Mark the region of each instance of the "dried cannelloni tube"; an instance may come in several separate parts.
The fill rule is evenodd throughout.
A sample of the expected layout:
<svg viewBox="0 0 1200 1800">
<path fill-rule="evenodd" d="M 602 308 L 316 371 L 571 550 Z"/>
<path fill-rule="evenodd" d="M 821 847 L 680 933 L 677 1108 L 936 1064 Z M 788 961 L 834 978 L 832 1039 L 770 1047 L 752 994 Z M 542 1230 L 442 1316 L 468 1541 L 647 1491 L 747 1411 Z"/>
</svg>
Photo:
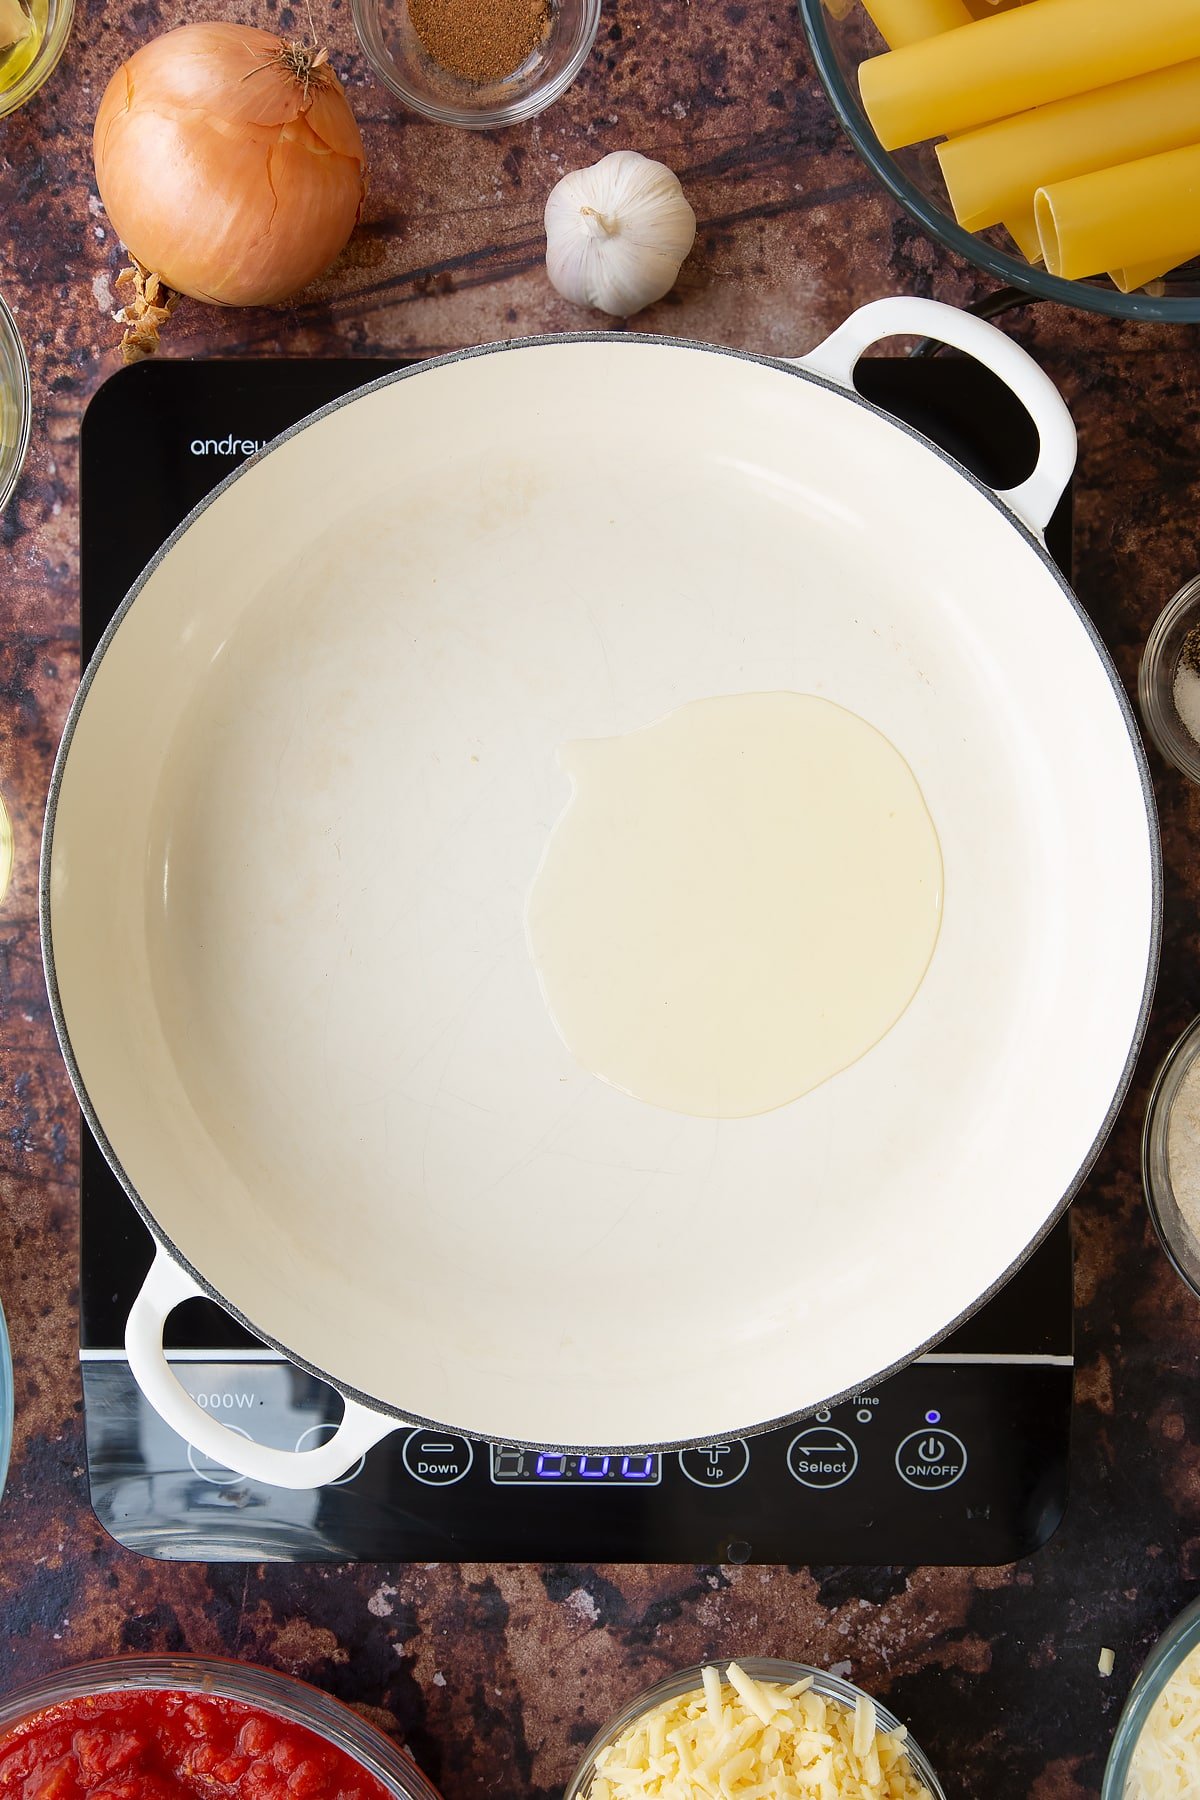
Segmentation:
<svg viewBox="0 0 1200 1800">
<path fill-rule="evenodd" d="M 1010 212 L 1003 222 L 1005 227 L 1026 260 L 1032 263 L 1040 262 L 1042 254 L 1031 195 L 1028 205 Z"/>
<path fill-rule="evenodd" d="M 1035 0 L 970 0 L 969 7 L 966 0 L 862 0 L 865 9 L 888 44 L 892 48 L 960 27 L 981 16 L 992 16 L 993 7 L 1004 8 L 1031 3 Z M 1041 258 L 1032 204 L 1032 183 L 1024 203 L 1015 218 L 1006 221 L 1006 227 L 1023 255 L 1031 262 Z M 853 0 L 825 0 L 826 6 L 843 18 Z"/>
<path fill-rule="evenodd" d="M 863 0 L 864 7 L 887 44 L 894 50 L 973 22 L 965 0 Z"/>
<path fill-rule="evenodd" d="M 1048 104 L 1200 56 L 1200 3 L 1196 0 L 1039 0 L 872 58 L 859 66 L 860 92 L 869 119 L 885 150 L 963 132 L 1033 107 Z"/>
<path fill-rule="evenodd" d="M 1163 277 L 1179 266 L 1179 259 L 1175 259 L 1165 265 L 1160 258 L 1150 262 L 1108 271 L 1109 277 L 1121 293 L 1130 294 Z M 1191 256 L 1200 256 L 1200 243 L 1185 260 L 1191 260 Z"/>
<path fill-rule="evenodd" d="M 1200 249 L 1200 147 L 1198 143 L 1041 187 L 1035 195 L 1035 213 L 1044 260 L 1050 273 L 1076 279 L 1112 269 L 1148 279 L 1189 259 Z"/>
<path fill-rule="evenodd" d="M 1030 205 L 1037 188 L 1200 141 L 1200 60 L 1192 60 L 1021 113 L 951 138 L 936 148 L 957 221 L 969 230 L 983 229 Z"/>
</svg>

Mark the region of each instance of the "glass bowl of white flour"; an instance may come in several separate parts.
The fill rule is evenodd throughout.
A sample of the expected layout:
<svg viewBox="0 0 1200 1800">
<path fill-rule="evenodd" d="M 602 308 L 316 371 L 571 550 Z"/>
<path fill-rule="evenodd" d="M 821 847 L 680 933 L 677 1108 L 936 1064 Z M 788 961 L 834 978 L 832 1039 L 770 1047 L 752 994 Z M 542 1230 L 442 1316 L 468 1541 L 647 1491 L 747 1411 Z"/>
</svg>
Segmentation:
<svg viewBox="0 0 1200 1800">
<path fill-rule="evenodd" d="M 1148 1107 L 1142 1145 L 1143 1182 L 1149 1212 L 1167 1255 L 1185 1281 L 1200 1298 L 1200 1019 L 1195 1019 L 1175 1044 L 1157 1074 Z"/>
<path fill-rule="evenodd" d="M 1200 575 L 1184 585 L 1163 610 L 1150 633 L 1139 668 L 1138 693 L 1140 707 L 1147 732 L 1163 756 L 1194 781 L 1200 782 Z"/>
</svg>

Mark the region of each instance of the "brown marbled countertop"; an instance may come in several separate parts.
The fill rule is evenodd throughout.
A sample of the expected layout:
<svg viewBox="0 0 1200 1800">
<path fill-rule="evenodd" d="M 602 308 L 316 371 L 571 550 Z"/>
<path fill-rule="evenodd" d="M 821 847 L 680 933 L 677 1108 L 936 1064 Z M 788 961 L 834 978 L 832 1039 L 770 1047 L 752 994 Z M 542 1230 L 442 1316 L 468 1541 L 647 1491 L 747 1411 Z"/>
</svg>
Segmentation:
<svg viewBox="0 0 1200 1800">
<path fill-rule="evenodd" d="M 82 0 L 72 42 L 54 81 L 32 105 L 0 125 L 0 280 L 29 346 L 37 404 L 32 450 L 18 494 L 0 526 L 0 787 L 16 819 L 17 879 L 0 912 L 0 1286 L 16 1345 L 18 1414 L 13 1465 L 0 1517 L 0 1683 L 122 1648 L 226 1651 L 301 1673 L 360 1705 L 404 1737 L 450 1800 L 557 1795 L 592 1727 L 650 1675 L 715 1652 L 761 1652 L 843 1662 L 912 1722 L 955 1800 L 1077 1800 L 1095 1794 L 1117 1709 L 1148 1644 L 1200 1586 L 1200 1313 L 1159 1254 L 1141 1204 L 1137 1142 L 1150 1074 L 1172 1037 L 1199 1008 L 1200 792 L 1157 765 L 1166 857 L 1166 956 L 1149 1042 L 1125 1113 L 1075 1210 L 1079 1366 L 1072 1502 L 1057 1537 L 1027 1563 L 992 1570 L 503 1566 L 215 1567 L 152 1564 L 115 1547 L 90 1514 L 83 1465 L 75 1318 L 76 1116 L 54 1044 L 37 954 L 36 846 L 50 763 L 77 672 L 77 434 L 84 404 L 114 367 L 111 289 L 122 257 L 91 190 L 89 122 L 109 71 L 148 34 L 191 15 L 181 0 Z M 805 350 L 857 303 L 897 290 L 966 302 L 987 285 L 927 241 L 879 191 L 841 138 L 815 80 L 788 0 L 607 0 L 599 44 L 575 90 L 534 124 L 486 136 L 452 132 L 400 114 L 355 51 L 346 0 L 331 0 L 327 31 L 366 136 L 373 176 L 366 217 L 346 260 L 299 305 L 225 316 L 191 306 L 174 321 L 168 355 L 418 354 L 586 323 L 550 291 L 542 270 L 541 204 L 558 173 L 621 145 L 659 155 L 681 173 L 702 225 L 676 295 L 636 325 L 785 354 Z M 1200 478 L 1200 398 L 1193 329 L 1125 326 L 1045 306 L 1010 322 L 1068 395 L 1081 431 L 1076 585 L 1133 686 L 1139 649 L 1158 607 L 1196 568 Z M 296 28 L 278 0 L 225 0 L 210 12 Z M 128 498 L 136 507 L 140 445 L 129 443 Z M 1102 1644 L 1118 1653 L 1108 1682 L 1095 1669 Z"/>
</svg>

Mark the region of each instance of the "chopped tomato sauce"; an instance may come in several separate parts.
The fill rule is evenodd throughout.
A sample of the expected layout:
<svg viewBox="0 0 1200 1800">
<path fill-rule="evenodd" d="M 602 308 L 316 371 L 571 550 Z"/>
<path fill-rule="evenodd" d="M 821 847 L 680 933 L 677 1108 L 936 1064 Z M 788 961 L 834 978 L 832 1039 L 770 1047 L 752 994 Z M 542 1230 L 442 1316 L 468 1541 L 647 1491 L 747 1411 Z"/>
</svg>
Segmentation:
<svg viewBox="0 0 1200 1800">
<path fill-rule="evenodd" d="M 391 1800 L 390 1790 L 346 1753 L 311 1731 L 237 1700 L 173 1690 L 125 1690 L 63 1701 L 27 1718 L 0 1737 L 0 1800 L 251 1800 Z"/>
</svg>

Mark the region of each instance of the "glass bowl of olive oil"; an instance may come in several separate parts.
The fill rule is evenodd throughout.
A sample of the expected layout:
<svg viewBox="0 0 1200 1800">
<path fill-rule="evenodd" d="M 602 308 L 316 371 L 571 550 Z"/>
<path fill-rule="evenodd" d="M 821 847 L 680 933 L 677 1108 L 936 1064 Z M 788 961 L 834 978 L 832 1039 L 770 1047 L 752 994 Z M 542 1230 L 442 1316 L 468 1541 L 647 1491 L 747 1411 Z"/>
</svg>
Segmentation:
<svg viewBox="0 0 1200 1800">
<path fill-rule="evenodd" d="M 0 513 L 4 509 L 16 485 L 29 443 L 32 404 L 30 376 L 23 346 L 13 316 L 0 295 Z"/>
<path fill-rule="evenodd" d="M 17 109 L 41 88 L 56 67 L 69 37 L 74 14 L 74 0 L 0 0 L 0 118 Z"/>
</svg>

